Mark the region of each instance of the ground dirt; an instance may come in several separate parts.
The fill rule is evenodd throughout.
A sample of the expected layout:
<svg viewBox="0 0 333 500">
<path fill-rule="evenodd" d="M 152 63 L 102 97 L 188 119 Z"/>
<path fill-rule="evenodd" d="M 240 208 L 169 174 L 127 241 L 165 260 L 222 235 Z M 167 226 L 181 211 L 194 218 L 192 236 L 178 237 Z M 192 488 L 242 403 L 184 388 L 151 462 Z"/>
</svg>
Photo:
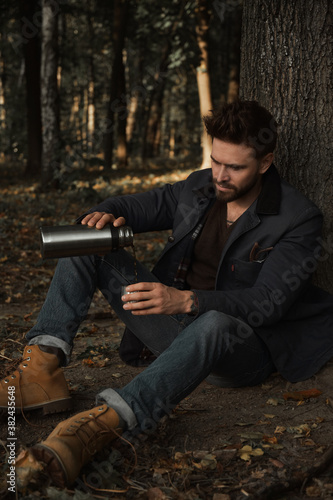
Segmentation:
<svg viewBox="0 0 333 500">
<path fill-rule="evenodd" d="M 137 436 L 131 445 L 118 439 L 112 448 L 100 452 L 83 470 L 76 483 L 66 490 L 54 487 L 43 473 L 24 490 L 11 495 L 5 482 L 8 471 L 7 426 L 6 410 L 2 413 L 0 440 L 0 494 L 1 498 L 33 499 L 38 498 L 89 500 L 93 498 L 146 499 L 210 499 L 214 500 L 277 499 L 333 499 L 332 447 L 333 443 L 333 363 L 329 363 L 317 375 L 306 381 L 295 384 L 289 383 L 278 374 L 274 374 L 261 386 L 236 389 L 223 389 L 204 382 L 149 434 Z M 1 276 L 0 335 L 1 377 L 11 372 L 25 345 L 24 335 L 33 325 L 45 296 L 55 265 L 53 261 L 40 261 L 37 225 L 50 225 L 54 223 L 68 223 L 86 207 L 95 204 L 90 198 L 94 193 L 101 194 L 90 179 L 83 187 L 50 194 L 39 193 L 36 183 L 23 183 L 7 171 L 0 204 Z M 46 438 L 58 423 L 69 416 L 95 406 L 95 394 L 104 387 L 122 387 L 143 369 L 126 366 L 118 356 L 118 347 L 124 327 L 97 292 L 88 317 L 82 325 L 76 339 L 71 364 L 64 369 L 74 403 L 72 412 L 44 416 L 39 412 L 28 412 L 23 416 L 16 413 L 16 452 Z M 138 256 L 150 265 L 163 245 L 166 237 L 163 233 L 138 237 Z M 122 183 L 120 174 L 118 192 L 131 192 Z M 171 181 L 184 174 L 170 170 Z M 161 182 L 166 182 L 165 176 L 161 176 Z"/>
</svg>

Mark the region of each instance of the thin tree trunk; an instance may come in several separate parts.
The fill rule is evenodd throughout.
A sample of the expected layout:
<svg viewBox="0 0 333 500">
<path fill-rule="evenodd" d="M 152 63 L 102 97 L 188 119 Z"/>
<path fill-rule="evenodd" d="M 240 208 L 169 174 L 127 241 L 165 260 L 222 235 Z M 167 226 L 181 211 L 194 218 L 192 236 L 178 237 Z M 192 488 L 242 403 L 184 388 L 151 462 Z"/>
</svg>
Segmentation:
<svg viewBox="0 0 333 500">
<path fill-rule="evenodd" d="M 208 5 L 207 0 L 197 0 L 197 24 L 196 29 L 197 41 L 200 52 L 200 64 L 196 69 L 196 74 L 198 89 L 201 116 L 205 115 L 213 108 L 212 101 L 210 83 L 209 65 L 208 61 L 209 57 L 208 38 L 208 34 L 210 17 L 208 11 Z M 201 146 L 202 144 L 202 163 L 201 168 L 205 168 L 210 166 L 211 140 L 202 126 Z"/>
<path fill-rule="evenodd" d="M 25 174 L 33 174 L 40 173 L 41 169 L 42 136 L 41 113 L 41 99 L 40 76 L 41 57 L 40 42 L 40 38 L 37 31 L 35 35 L 31 36 L 27 29 L 22 29 L 22 35 L 24 40 L 23 47 L 25 66 L 26 96 L 27 124 L 27 144 L 28 148 L 26 169 Z M 20 0 L 20 9 L 21 19 L 24 19 L 23 27 L 27 19 L 33 26 L 34 15 L 41 9 L 38 1 L 34 0 Z"/>
<path fill-rule="evenodd" d="M 90 15 L 88 15 L 87 20 L 89 36 L 90 43 L 89 64 L 88 71 L 89 77 L 87 93 L 87 151 L 92 154 L 93 146 L 93 135 L 94 137 L 96 119 L 95 114 L 95 70 L 93 49 L 94 31 L 94 27 Z M 93 5 L 89 1 L 89 8 L 90 12 L 93 12 Z"/>
<path fill-rule="evenodd" d="M 0 50 L 0 116 L 1 138 L 1 142 L 2 150 L 0 153 L 0 158 L 4 157 L 4 151 L 6 148 L 5 142 L 6 130 L 7 127 L 6 122 L 6 101 L 5 97 L 6 75 L 6 66 L 4 58 L 1 49 Z M 1 48 L 3 41 L 4 37 L 5 38 L 4 34 L 0 33 L 0 48 Z"/>
<path fill-rule="evenodd" d="M 242 10 L 239 8 L 235 8 L 233 15 L 231 19 L 231 23 L 232 27 L 230 35 L 231 39 L 230 48 L 228 56 L 229 58 L 229 79 L 227 95 L 227 101 L 231 102 L 238 98 L 239 93 L 240 63 L 240 52 L 241 38 Z"/>
<path fill-rule="evenodd" d="M 129 3 L 128 0 L 114 0 L 114 58 L 112 66 L 112 70 L 110 87 L 109 100 L 107 115 L 107 130 L 104 135 L 105 144 L 104 149 L 104 160 L 106 168 L 111 168 L 113 159 L 114 137 L 115 124 L 114 123 L 115 113 L 119 105 L 118 93 L 119 83 L 119 75 L 122 65 L 123 50 L 124 46 L 127 20 L 128 8 Z M 126 119 L 126 113 L 124 113 L 124 119 Z M 119 107 L 123 110 L 123 106 Z"/>
<path fill-rule="evenodd" d="M 279 122 L 279 140 L 276 157 L 277 167 L 283 176 L 312 199 L 324 211 L 325 221 L 324 237 L 328 250 L 324 253 L 317 280 L 320 285 L 333 291 L 333 260 L 332 256 L 333 206 L 333 170 L 332 166 L 333 140 L 332 126 L 333 112 L 332 52 L 333 44 L 333 3 L 329 0 L 300 0 L 293 2 L 286 0 L 255 0 L 244 2 L 242 37 L 241 79 L 240 88 L 242 97 L 259 100 L 261 104 L 270 109 Z M 264 132 L 269 135 L 269 130 Z"/>
<path fill-rule="evenodd" d="M 127 139 L 126 137 L 127 119 L 128 112 L 127 107 L 127 103 L 124 99 L 126 92 L 125 67 L 124 62 L 122 57 L 119 62 L 118 85 L 118 99 L 121 104 L 120 108 L 117 114 L 117 160 L 120 167 L 123 167 L 127 165 Z"/>
<path fill-rule="evenodd" d="M 57 78 L 58 58 L 58 11 L 54 9 L 54 4 L 52 0 L 43 0 L 42 5 L 43 10 L 42 33 L 42 50 L 41 73 L 41 92 L 42 114 L 43 139 L 42 158 L 42 187 L 46 188 L 57 185 L 56 173 L 59 167 L 59 113 L 58 90 Z"/>
<path fill-rule="evenodd" d="M 161 122 L 162 110 L 162 105 L 166 81 L 166 74 L 169 63 L 169 57 L 172 47 L 172 39 L 177 29 L 179 24 L 183 17 L 184 12 L 185 2 L 182 2 L 179 12 L 179 16 L 174 22 L 167 37 L 167 41 L 162 51 L 159 67 L 154 76 L 154 81 L 153 88 L 150 94 L 143 135 L 142 159 L 145 159 L 154 155 L 159 146 L 159 142 L 157 138 Z"/>
<path fill-rule="evenodd" d="M 141 130 L 141 125 L 145 100 L 147 93 L 147 91 L 143 84 L 143 63 L 144 59 L 143 52 L 139 47 L 139 53 L 136 53 L 135 57 L 132 63 L 135 67 L 135 74 L 137 75 L 135 79 L 137 83 L 132 87 L 130 103 L 128 107 L 128 113 L 126 127 L 126 135 L 128 143 L 134 142 L 137 143 L 138 130 Z M 131 147 L 135 147 L 135 145 Z"/>
</svg>

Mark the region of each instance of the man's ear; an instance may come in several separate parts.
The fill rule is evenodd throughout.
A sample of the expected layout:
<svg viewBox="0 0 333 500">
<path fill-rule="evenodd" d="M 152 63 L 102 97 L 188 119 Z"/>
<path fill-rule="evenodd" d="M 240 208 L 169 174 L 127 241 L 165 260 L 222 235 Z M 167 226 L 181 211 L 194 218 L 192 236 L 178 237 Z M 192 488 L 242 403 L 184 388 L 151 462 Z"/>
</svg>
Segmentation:
<svg viewBox="0 0 333 500">
<path fill-rule="evenodd" d="M 263 157 L 260 161 L 260 165 L 259 170 L 260 174 L 264 174 L 272 164 L 274 158 L 274 154 L 273 153 L 269 153 Z"/>
</svg>

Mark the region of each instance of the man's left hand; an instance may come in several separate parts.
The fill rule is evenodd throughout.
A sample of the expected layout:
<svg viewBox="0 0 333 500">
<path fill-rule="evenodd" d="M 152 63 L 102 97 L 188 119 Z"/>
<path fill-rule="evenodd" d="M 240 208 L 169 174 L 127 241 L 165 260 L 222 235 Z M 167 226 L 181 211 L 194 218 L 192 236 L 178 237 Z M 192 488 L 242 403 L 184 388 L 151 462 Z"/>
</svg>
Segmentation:
<svg viewBox="0 0 333 500">
<path fill-rule="evenodd" d="M 189 313 L 191 312 L 191 306 L 193 302 L 193 292 L 187 290 L 185 291 L 176 289 L 157 282 L 143 282 L 127 285 L 126 292 L 135 292 L 123 296 L 124 309 L 131 311 L 133 315 L 139 315 L 162 314 L 170 315 L 174 314 Z"/>
</svg>

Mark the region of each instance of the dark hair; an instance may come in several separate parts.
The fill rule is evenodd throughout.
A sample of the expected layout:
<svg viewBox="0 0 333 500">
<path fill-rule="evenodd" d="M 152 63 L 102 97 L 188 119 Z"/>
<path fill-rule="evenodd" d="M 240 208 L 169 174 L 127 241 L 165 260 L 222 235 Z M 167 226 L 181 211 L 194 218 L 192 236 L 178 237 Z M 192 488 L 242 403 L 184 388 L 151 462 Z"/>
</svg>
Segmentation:
<svg viewBox="0 0 333 500">
<path fill-rule="evenodd" d="M 244 144 L 254 149 L 257 157 L 261 158 L 267 154 L 274 151 L 277 139 L 277 124 L 271 113 L 256 101 L 238 100 L 230 103 L 224 103 L 221 107 L 216 110 L 212 110 L 211 113 L 203 118 L 207 133 L 213 138 L 236 144 Z"/>
</svg>

